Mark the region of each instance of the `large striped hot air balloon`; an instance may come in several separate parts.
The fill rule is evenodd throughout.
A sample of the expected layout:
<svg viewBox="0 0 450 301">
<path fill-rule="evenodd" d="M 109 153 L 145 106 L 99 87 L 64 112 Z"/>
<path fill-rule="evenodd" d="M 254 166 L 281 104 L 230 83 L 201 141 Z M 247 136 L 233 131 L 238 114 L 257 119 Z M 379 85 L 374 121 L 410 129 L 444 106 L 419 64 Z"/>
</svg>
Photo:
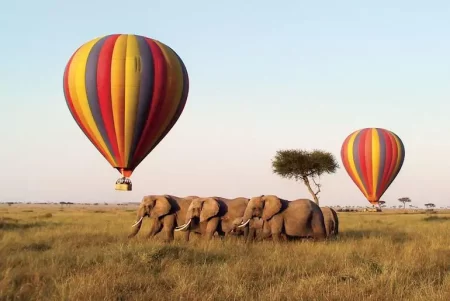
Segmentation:
<svg viewBox="0 0 450 301">
<path fill-rule="evenodd" d="M 161 141 L 168 133 L 180 117 L 186 103 L 189 89 L 188 73 L 180 57 L 168 46 L 156 40 L 142 36 L 130 34 L 112 34 L 91 40 L 78 48 L 67 63 L 64 73 L 63 86 L 66 102 L 73 117 L 78 125 L 92 143 L 108 162 L 121 173 L 122 177 L 116 183 L 116 190 L 131 190 L 131 182 L 129 178 L 137 166 Z"/>
<path fill-rule="evenodd" d="M 391 184 L 398 174 L 403 164 L 405 156 L 405 149 L 402 140 L 395 134 L 388 130 L 380 128 L 365 128 L 351 133 L 345 140 L 341 149 L 341 158 L 344 166 L 347 172 L 353 181 L 372 205 L 376 205 L 384 193 Z"/>
</svg>

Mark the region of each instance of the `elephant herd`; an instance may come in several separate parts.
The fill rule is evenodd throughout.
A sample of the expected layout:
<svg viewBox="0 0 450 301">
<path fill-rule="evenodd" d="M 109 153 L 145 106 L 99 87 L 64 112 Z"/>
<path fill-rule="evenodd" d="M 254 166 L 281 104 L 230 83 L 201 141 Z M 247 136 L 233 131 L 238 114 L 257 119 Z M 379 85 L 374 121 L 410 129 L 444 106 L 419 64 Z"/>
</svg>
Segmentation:
<svg viewBox="0 0 450 301">
<path fill-rule="evenodd" d="M 232 235 L 244 237 L 245 241 L 271 239 L 276 242 L 282 240 L 288 240 L 296 238 L 312 238 L 316 240 L 321 240 L 338 235 L 339 222 L 337 214 L 332 208 L 319 206 L 309 199 L 298 199 L 290 202 L 273 195 L 263 195 L 249 199 L 242 197 L 231 199 L 219 197 L 199 197 L 195 196 L 181 197 L 169 195 L 150 195 L 144 197 L 137 211 L 137 221 L 132 227 L 132 231 L 128 237 L 134 237 L 140 230 L 144 217 L 149 217 L 152 221 L 148 236 L 152 237 L 160 232 L 164 233 L 164 241 L 173 241 L 175 231 L 182 232 L 185 240 L 189 241 L 190 233 L 196 233 L 209 240 L 216 234 L 220 237 Z"/>
</svg>

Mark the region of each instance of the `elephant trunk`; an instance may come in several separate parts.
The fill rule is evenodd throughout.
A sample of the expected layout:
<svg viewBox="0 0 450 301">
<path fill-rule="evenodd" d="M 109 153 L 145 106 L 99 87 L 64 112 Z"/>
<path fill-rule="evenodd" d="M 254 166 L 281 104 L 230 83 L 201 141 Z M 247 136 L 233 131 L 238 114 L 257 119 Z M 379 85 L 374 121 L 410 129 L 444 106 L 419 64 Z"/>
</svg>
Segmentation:
<svg viewBox="0 0 450 301">
<path fill-rule="evenodd" d="M 252 212 L 250 208 L 247 207 L 242 218 L 242 222 L 241 223 L 238 227 L 240 228 L 244 227 L 249 223 L 253 216 L 252 217 Z"/>
<path fill-rule="evenodd" d="M 131 226 L 131 227 L 135 227 L 136 225 L 141 224 L 142 220 L 144 217 L 142 216 L 136 223 Z"/>
<path fill-rule="evenodd" d="M 137 212 L 137 221 L 131 226 L 133 230 L 132 231 L 128 236 L 128 238 L 134 237 L 139 231 L 142 225 L 143 218 L 147 215 L 145 211 L 145 210 L 144 206 L 141 205 Z"/>
<path fill-rule="evenodd" d="M 141 216 L 136 223 L 131 226 L 133 229 L 131 233 L 129 234 L 128 238 L 134 237 L 139 231 L 141 227 L 143 218 L 145 217 L 143 216 Z"/>
</svg>

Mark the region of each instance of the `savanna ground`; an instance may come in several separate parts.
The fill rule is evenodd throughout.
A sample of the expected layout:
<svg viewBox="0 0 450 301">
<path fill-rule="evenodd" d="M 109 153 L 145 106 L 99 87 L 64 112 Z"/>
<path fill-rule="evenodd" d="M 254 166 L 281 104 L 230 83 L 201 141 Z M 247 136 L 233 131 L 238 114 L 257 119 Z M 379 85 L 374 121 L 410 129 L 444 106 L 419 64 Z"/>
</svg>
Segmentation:
<svg viewBox="0 0 450 301">
<path fill-rule="evenodd" d="M 339 213 L 341 234 L 337 240 L 317 243 L 297 241 L 275 245 L 270 241 L 248 244 L 236 239 L 201 241 L 195 237 L 188 243 L 182 242 L 176 232 L 176 241 L 168 245 L 159 240 L 149 240 L 144 237 L 148 232 L 149 220 L 145 219 L 140 233 L 132 240 L 126 238 L 135 219 L 135 207 L 102 206 L 16 205 L 11 206 L 1 205 L 0 210 L 0 300 L 235 300 L 446 300 L 450 300 L 450 213 L 430 214 L 405 214 L 401 212 L 367 213 Z"/>
</svg>

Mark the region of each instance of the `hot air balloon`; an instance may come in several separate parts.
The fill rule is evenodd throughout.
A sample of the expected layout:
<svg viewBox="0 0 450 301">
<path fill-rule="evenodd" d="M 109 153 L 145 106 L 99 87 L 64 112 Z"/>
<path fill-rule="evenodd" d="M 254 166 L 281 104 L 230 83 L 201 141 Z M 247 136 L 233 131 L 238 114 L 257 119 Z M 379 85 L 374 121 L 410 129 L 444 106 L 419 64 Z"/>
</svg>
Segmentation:
<svg viewBox="0 0 450 301">
<path fill-rule="evenodd" d="M 75 51 L 65 67 L 63 79 L 63 89 L 67 105 L 75 121 L 87 137 L 113 168 L 117 169 L 123 176 L 116 181 L 116 190 L 132 190 L 130 176 L 143 159 L 155 148 L 174 126 L 184 109 L 187 99 L 189 87 L 188 73 L 182 60 L 170 47 L 156 40 L 142 36 L 130 34 L 113 34 L 96 38 L 84 44 Z"/>
<path fill-rule="evenodd" d="M 380 128 L 365 128 L 352 133 L 344 140 L 341 150 L 341 158 L 344 166 L 347 172 L 353 181 L 371 204 L 377 205 L 381 197 L 394 180 L 402 167 L 405 156 L 405 149 L 402 140 L 394 133 L 388 130 Z"/>
</svg>

